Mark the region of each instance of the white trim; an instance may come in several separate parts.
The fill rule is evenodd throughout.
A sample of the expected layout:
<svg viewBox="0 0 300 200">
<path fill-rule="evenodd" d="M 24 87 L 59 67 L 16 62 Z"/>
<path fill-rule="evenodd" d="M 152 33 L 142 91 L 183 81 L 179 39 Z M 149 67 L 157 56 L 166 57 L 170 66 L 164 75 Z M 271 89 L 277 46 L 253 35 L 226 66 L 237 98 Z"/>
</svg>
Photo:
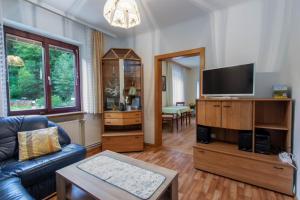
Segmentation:
<svg viewBox="0 0 300 200">
<path fill-rule="evenodd" d="M 78 46 L 84 45 L 83 44 L 75 40 L 70 39 L 65 37 L 60 36 L 47 32 L 37 28 L 27 25 L 17 22 L 5 18 L 3 19 L 4 25 L 24 31 L 39 35 L 52 39 L 61 41 L 67 43 L 72 44 Z"/>
<path fill-rule="evenodd" d="M 53 13 L 61 16 L 70 20 L 78 23 L 88 27 L 95 30 L 102 32 L 107 35 L 111 36 L 111 37 L 115 38 L 117 37 L 116 34 L 113 33 L 109 31 L 107 31 L 103 29 L 90 24 L 89 23 L 79 19 L 72 15 L 64 12 L 49 5 L 40 1 L 36 0 L 24 0 L 34 5 L 49 11 Z"/>
</svg>

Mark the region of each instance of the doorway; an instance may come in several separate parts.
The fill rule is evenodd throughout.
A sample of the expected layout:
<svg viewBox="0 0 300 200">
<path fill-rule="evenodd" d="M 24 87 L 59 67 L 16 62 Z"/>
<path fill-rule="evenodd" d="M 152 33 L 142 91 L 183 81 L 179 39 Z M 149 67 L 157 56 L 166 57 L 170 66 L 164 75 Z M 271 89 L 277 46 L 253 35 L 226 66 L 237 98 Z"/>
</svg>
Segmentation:
<svg viewBox="0 0 300 200">
<path fill-rule="evenodd" d="M 166 54 L 155 56 L 155 145 L 157 146 L 161 146 L 162 144 L 162 96 L 163 86 L 162 82 L 163 82 L 162 74 L 163 70 L 162 71 L 164 61 L 171 60 L 175 58 L 179 59 L 181 58 L 194 57 L 196 56 L 200 58 L 199 65 L 200 70 L 199 71 L 199 77 L 200 77 L 199 81 L 201 84 L 201 79 L 203 70 L 205 66 L 205 48 L 196 48 L 198 49 L 194 49 L 183 51 Z M 202 88 L 200 83 L 200 87 L 198 88 L 200 96 L 201 96 L 202 92 Z"/>
</svg>

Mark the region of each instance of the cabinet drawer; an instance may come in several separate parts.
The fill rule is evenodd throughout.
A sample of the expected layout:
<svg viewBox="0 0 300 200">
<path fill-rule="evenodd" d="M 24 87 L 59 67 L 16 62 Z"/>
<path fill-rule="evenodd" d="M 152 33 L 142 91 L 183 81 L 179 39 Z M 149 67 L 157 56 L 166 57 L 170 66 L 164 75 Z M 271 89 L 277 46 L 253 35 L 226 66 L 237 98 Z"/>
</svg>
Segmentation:
<svg viewBox="0 0 300 200">
<path fill-rule="evenodd" d="M 129 118 L 127 119 L 104 119 L 104 125 L 118 125 L 116 126 L 120 125 L 118 126 L 129 125 L 134 125 L 141 124 L 141 118 Z"/>
<path fill-rule="evenodd" d="M 136 135 L 132 136 L 113 136 L 111 137 L 107 136 L 102 138 L 102 150 L 109 150 L 117 152 L 123 152 L 138 151 L 142 151 L 144 147 L 143 140 L 143 135 Z"/>
<path fill-rule="evenodd" d="M 199 148 L 194 148 L 194 166 L 199 169 L 234 179 L 251 184 L 252 184 L 272 190 L 291 195 L 293 195 L 293 168 L 289 166 L 280 164 L 274 164 L 267 162 L 259 160 L 250 159 L 222 153 L 206 150 Z"/>
<path fill-rule="evenodd" d="M 104 119 L 118 119 L 133 118 L 141 118 L 141 112 L 139 111 L 135 111 L 137 112 L 105 112 L 104 115 Z"/>
</svg>

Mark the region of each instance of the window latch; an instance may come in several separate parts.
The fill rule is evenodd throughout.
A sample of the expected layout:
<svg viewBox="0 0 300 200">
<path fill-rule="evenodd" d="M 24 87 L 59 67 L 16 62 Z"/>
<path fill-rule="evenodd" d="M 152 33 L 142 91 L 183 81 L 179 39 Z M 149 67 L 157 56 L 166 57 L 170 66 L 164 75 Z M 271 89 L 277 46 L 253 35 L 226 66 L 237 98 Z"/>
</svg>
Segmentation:
<svg viewBox="0 0 300 200">
<path fill-rule="evenodd" d="M 50 87 L 52 84 L 51 78 L 52 77 L 48 76 L 48 83 Z"/>
</svg>

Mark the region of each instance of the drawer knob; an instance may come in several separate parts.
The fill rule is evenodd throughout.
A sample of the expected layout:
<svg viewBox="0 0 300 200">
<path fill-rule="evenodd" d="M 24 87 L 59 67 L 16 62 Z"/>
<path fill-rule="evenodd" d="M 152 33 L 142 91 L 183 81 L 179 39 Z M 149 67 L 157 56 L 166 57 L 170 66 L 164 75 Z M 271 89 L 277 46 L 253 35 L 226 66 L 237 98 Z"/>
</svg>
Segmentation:
<svg viewBox="0 0 300 200">
<path fill-rule="evenodd" d="M 220 107 L 220 105 L 214 105 L 214 107 Z"/>
<path fill-rule="evenodd" d="M 284 168 L 283 167 L 273 166 L 274 169 L 283 170 Z"/>
</svg>

